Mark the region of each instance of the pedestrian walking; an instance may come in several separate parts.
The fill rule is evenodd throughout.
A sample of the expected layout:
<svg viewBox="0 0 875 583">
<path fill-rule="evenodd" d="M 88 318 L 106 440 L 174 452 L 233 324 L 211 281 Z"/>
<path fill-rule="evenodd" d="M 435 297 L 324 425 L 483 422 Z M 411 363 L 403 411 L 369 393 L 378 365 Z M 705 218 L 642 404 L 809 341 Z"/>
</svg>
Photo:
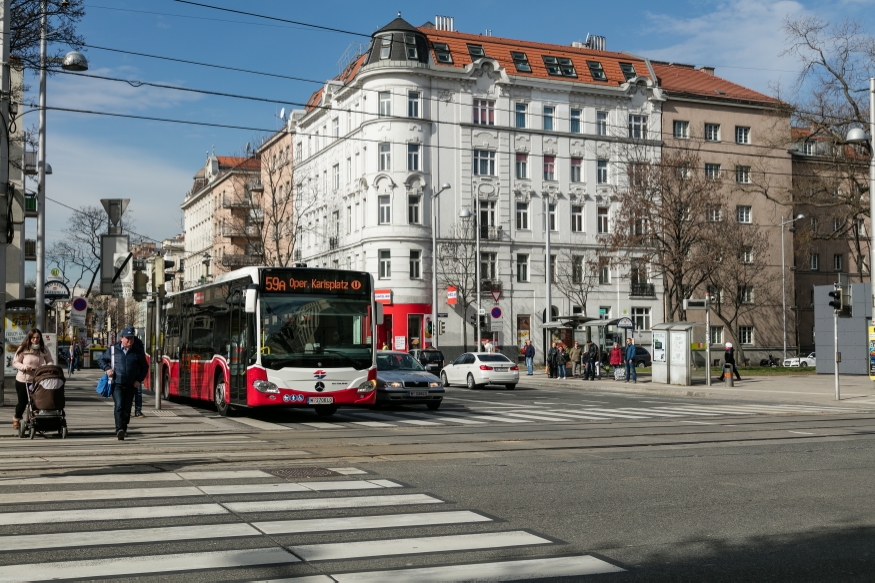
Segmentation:
<svg viewBox="0 0 875 583">
<path fill-rule="evenodd" d="M 558 378 L 565 380 L 567 377 L 567 365 L 569 357 L 564 345 L 560 343 L 558 346 L 558 357 L 557 370 Z"/>
<path fill-rule="evenodd" d="M 623 355 L 619 343 L 615 342 L 611 350 L 609 358 L 609 364 L 613 367 L 615 371 L 619 369 L 623 364 Z M 615 377 L 616 380 L 616 374 Z"/>
<path fill-rule="evenodd" d="M 734 353 L 734 349 L 733 345 L 729 341 L 725 345 L 726 350 L 724 359 L 726 364 L 731 364 L 733 372 L 735 375 L 737 380 L 741 380 L 740 374 L 737 367 L 735 358 Z"/>
<path fill-rule="evenodd" d="M 582 357 L 583 353 L 578 341 L 575 341 L 573 346 L 570 351 L 569 355 L 572 366 L 572 377 L 583 376 L 581 375 L 582 361 Z"/>
<path fill-rule="evenodd" d="M 68 350 L 68 375 L 71 376 L 73 375 L 77 365 L 79 357 L 81 356 L 81 350 L 78 343 L 72 342 Z"/>
<path fill-rule="evenodd" d="M 633 383 L 637 383 L 637 373 L 635 363 L 636 348 L 634 342 L 634 338 L 629 338 L 626 340 L 625 361 L 626 377 L 625 382 L 629 382 L 630 378 L 632 379 Z"/>
<path fill-rule="evenodd" d="M 548 374 L 548 378 L 555 378 L 557 375 L 558 360 L 558 356 L 559 352 L 557 347 L 557 343 L 555 341 L 551 343 L 551 347 L 547 354 L 546 358 L 546 362 Z"/>
<path fill-rule="evenodd" d="M 535 353 L 534 347 L 528 339 L 525 343 L 525 346 L 523 354 L 524 355 L 527 369 L 527 375 L 532 377 L 533 373 L 533 365 Z"/>
<path fill-rule="evenodd" d="M 112 394 L 114 402 L 115 429 L 118 440 L 125 440 L 131 415 L 131 409 L 136 393 L 149 371 L 143 344 L 135 335 L 133 327 L 128 326 L 121 332 L 119 341 L 110 347 L 98 360 L 99 367 L 104 370 L 112 382 Z"/>
<path fill-rule="evenodd" d="M 586 366 L 584 370 L 584 380 L 595 380 L 595 371 L 599 355 L 599 351 L 597 345 L 589 339 L 587 346 L 585 355 L 586 361 Z"/>
<path fill-rule="evenodd" d="M 18 371 L 15 378 L 15 385 L 17 396 L 17 402 L 13 418 L 13 429 L 18 429 L 24 412 L 28 403 L 27 385 L 33 383 L 36 369 L 47 364 L 53 364 L 52 356 L 46 348 L 44 343 L 42 334 L 40 330 L 33 328 L 28 333 L 14 355 L 12 365 Z"/>
</svg>

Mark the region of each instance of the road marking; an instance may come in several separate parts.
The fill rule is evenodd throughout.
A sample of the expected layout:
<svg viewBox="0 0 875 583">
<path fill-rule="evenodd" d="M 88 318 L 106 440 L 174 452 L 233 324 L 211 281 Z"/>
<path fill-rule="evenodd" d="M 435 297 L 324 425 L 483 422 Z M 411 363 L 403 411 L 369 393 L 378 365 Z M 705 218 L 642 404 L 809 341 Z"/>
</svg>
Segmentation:
<svg viewBox="0 0 875 583">
<path fill-rule="evenodd" d="M 421 426 L 440 426 L 443 424 L 437 422 L 420 420 L 404 420 L 398 419 L 397 422 L 402 423 Z"/>
<path fill-rule="evenodd" d="M 490 421 L 508 423 L 531 423 L 531 421 L 527 420 L 505 417 L 481 415 L 476 415 L 468 413 L 445 412 L 446 415 L 454 416 L 458 416 L 466 418 L 471 417 L 477 419 L 482 419 Z"/>
<path fill-rule="evenodd" d="M 386 528 L 419 527 L 452 524 L 460 524 L 482 522 L 492 522 L 492 519 L 470 511 L 454 511 L 452 512 L 417 513 L 386 515 L 362 516 L 259 522 L 252 523 L 255 528 L 267 534 L 295 534 L 355 530 L 365 530 Z"/>
<path fill-rule="evenodd" d="M 554 416 L 550 416 L 549 414 L 539 415 L 530 414 L 526 413 L 508 412 L 504 412 L 503 414 L 511 417 L 517 417 L 525 419 L 529 419 L 547 421 L 557 421 L 566 422 L 569 420 Z"/>
<path fill-rule="evenodd" d="M 486 563 L 381 571 L 363 572 L 332 575 L 334 581 L 341 583 L 381 583 L 392 580 L 417 582 L 452 581 L 510 581 L 562 577 L 579 577 L 602 574 L 624 572 L 624 569 L 591 556 L 579 556 Z"/>
<path fill-rule="evenodd" d="M 816 435 L 816 433 L 803 432 L 797 431 L 788 431 L 791 433 L 805 435 Z"/>
<path fill-rule="evenodd" d="M 452 551 L 462 551 L 535 545 L 554 544 L 550 540 L 522 531 L 502 532 L 399 539 L 348 542 L 290 546 L 289 550 L 306 561 L 340 560 L 367 557 L 378 557 Z"/>
<path fill-rule="evenodd" d="M 41 500 L 50 500 L 54 503 L 76 501 L 156 498 L 201 496 L 203 494 L 198 487 L 191 486 L 187 487 L 163 488 L 121 488 L 108 490 L 58 491 L 15 493 L 6 493 L 0 496 L 0 504 L 16 504 L 34 502 L 37 495 Z"/>
<path fill-rule="evenodd" d="M 367 474 L 368 472 L 357 468 L 351 467 L 345 468 L 325 468 L 331 471 L 336 472 L 345 475 L 358 475 Z"/>
<path fill-rule="evenodd" d="M 712 413 L 696 412 L 690 411 L 677 407 L 661 407 L 656 409 L 661 411 L 663 410 L 671 412 L 679 412 L 685 415 L 690 416 L 707 416 L 711 417 L 716 416 L 720 416 L 716 413 Z"/>
<path fill-rule="evenodd" d="M 134 507 L 107 508 L 78 510 L 0 513 L 0 526 L 8 526 L 20 524 L 58 524 L 66 522 L 79 522 L 125 520 L 130 520 L 227 514 L 227 510 L 220 504 L 204 504 Z"/>
<path fill-rule="evenodd" d="M 682 407 L 675 407 L 674 410 L 681 411 L 686 411 L 694 413 L 698 412 L 701 413 L 710 413 L 714 415 L 736 415 L 751 414 L 748 412 L 732 411 L 728 411 L 714 407 L 692 406 L 684 406 Z"/>
<path fill-rule="evenodd" d="M 200 480 L 239 479 L 264 478 L 274 478 L 276 477 L 261 470 L 229 470 L 227 471 L 190 471 L 176 472 L 182 479 L 195 481 Z"/>
<path fill-rule="evenodd" d="M 642 414 L 660 417 L 680 417 L 684 415 L 674 413 L 670 413 L 654 408 L 622 408 L 618 411 L 629 412 L 635 414 L 640 413 Z"/>
<path fill-rule="evenodd" d="M 380 422 L 375 422 L 362 421 L 358 422 L 350 422 L 356 425 L 359 425 L 367 427 L 397 427 L 396 425 L 388 423 Z"/>
<path fill-rule="evenodd" d="M 332 491 L 378 489 L 390 487 L 404 487 L 399 484 L 388 480 L 374 480 L 370 481 L 356 480 L 349 481 L 332 481 L 289 483 L 269 483 L 261 484 L 202 486 L 198 488 L 205 494 L 212 495 L 259 494 L 287 493 L 293 492 Z"/>
<path fill-rule="evenodd" d="M 304 422 L 298 424 L 312 427 L 318 429 L 340 429 L 345 427 L 337 423 L 319 422 Z"/>
<path fill-rule="evenodd" d="M 692 421 L 680 421 L 680 423 L 694 424 L 709 425 L 716 425 L 718 424 L 710 422 Z"/>
<path fill-rule="evenodd" d="M 101 577 L 114 577 L 209 569 L 225 569 L 263 565 L 287 564 L 299 562 L 298 558 L 280 548 L 263 548 L 247 550 L 227 550 L 211 552 L 185 553 L 178 554 L 109 558 L 103 559 L 15 565 L 0 567 L 0 580 L 21 580 L 22 576 L 29 580 L 90 579 Z"/>
<path fill-rule="evenodd" d="M 404 414 L 408 416 L 418 417 L 426 419 L 432 419 L 447 423 L 474 424 L 484 424 L 480 421 L 475 421 L 463 418 L 448 417 L 442 414 L 424 413 L 404 411 Z"/>
<path fill-rule="evenodd" d="M 604 409 L 586 409 L 586 415 L 602 416 L 618 418 L 633 419 L 648 419 L 647 416 L 640 415 L 636 415 L 617 413 L 612 410 Z"/>
<path fill-rule="evenodd" d="M 608 420 L 604 417 L 599 417 L 588 415 L 582 413 L 570 412 L 561 412 L 550 411 L 550 414 L 553 415 L 567 417 L 574 419 L 600 420 Z"/>
<path fill-rule="evenodd" d="M 223 505 L 233 512 L 250 513 L 259 512 L 314 510 L 344 508 L 357 508 L 422 504 L 443 504 L 442 500 L 423 494 L 409 494 L 403 495 L 366 496 L 269 501 L 226 503 Z"/>
<path fill-rule="evenodd" d="M 262 536 L 261 532 L 247 524 L 238 523 L 186 526 L 172 526 L 156 528 L 100 531 L 90 531 L 84 536 L 74 536 L 69 533 L 22 535 L 0 537 L 0 549 L 7 551 L 18 551 L 57 548 L 68 548 L 94 546 L 135 544 L 140 543 L 257 536 Z"/>
<path fill-rule="evenodd" d="M 234 417 L 233 421 L 259 429 L 271 431 L 278 430 L 289 430 L 285 426 L 263 421 L 256 419 L 244 417 Z"/>
</svg>

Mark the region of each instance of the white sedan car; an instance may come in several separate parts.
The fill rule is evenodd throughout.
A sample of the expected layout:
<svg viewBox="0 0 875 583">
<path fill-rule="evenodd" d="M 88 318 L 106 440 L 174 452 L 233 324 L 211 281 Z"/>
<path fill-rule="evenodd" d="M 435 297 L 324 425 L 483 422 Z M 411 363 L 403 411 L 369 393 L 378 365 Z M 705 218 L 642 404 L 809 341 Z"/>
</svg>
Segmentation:
<svg viewBox="0 0 875 583">
<path fill-rule="evenodd" d="M 492 353 L 464 353 L 451 363 L 445 366 L 441 373 L 441 379 L 445 387 L 449 387 L 453 384 L 466 386 L 470 389 L 480 388 L 488 384 L 503 385 L 508 389 L 514 389 L 519 380 L 519 369 L 518 365 L 502 354 Z"/>
<path fill-rule="evenodd" d="M 815 367 L 816 363 L 815 352 L 811 352 L 808 356 L 799 356 L 791 358 L 786 359 L 782 362 L 784 367 Z"/>
</svg>

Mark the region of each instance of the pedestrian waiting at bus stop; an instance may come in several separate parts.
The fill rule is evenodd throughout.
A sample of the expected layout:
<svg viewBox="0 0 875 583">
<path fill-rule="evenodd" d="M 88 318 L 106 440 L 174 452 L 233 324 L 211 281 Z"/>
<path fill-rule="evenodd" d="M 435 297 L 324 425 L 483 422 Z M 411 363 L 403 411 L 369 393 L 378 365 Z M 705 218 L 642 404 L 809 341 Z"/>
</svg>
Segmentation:
<svg viewBox="0 0 875 583">
<path fill-rule="evenodd" d="M 112 383 L 112 396 L 114 401 L 115 429 L 116 435 L 119 440 L 125 440 L 131 415 L 131 409 L 135 397 L 149 371 L 143 343 L 137 338 L 133 327 L 129 326 L 122 330 L 119 341 L 112 345 L 98 360 L 99 367 L 105 371 Z"/>
</svg>

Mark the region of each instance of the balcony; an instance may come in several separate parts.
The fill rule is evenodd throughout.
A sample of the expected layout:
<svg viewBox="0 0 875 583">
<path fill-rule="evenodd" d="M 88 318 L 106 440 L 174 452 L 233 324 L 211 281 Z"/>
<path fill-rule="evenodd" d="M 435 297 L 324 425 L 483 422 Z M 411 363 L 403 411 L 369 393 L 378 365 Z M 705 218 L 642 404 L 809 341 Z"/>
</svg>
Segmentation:
<svg viewBox="0 0 875 583">
<path fill-rule="evenodd" d="M 481 293 L 489 293 L 493 291 L 498 291 L 503 290 L 503 284 L 501 280 L 497 279 L 481 279 Z"/>
<path fill-rule="evenodd" d="M 232 268 L 237 268 L 258 265 L 263 261 L 260 255 L 224 255 L 221 260 L 221 264 L 225 267 Z"/>
<path fill-rule="evenodd" d="M 330 250 L 334 250 L 338 248 L 339 244 L 339 238 L 337 237 L 330 237 L 329 240 L 329 248 Z"/>
<path fill-rule="evenodd" d="M 37 217 L 37 202 L 38 202 L 36 197 L 28 196 L 24 196 L 24 209 L 25 217 L 29 218 L 33 218 Z"/>
<path fill-rule="evenodd" d="M 25 261 L 36 261 L 36 240 L 30 239 L 25 239 L 24 244 Z"/>
<path fill-rule="evenodd" d="M 249 181 L 248 188 L 251 192 L 261 193 L 264 189 L 262 181 L 259 179 Z"/>
<path fill-rule="evenodd" d="M 497 241 L 501 239 L 502 233 L 502 227 L 500 226 L 481 224 L 480 227 L 480 239 L 483 241 Z"/>
<path fill-rule="evenodd" d="M 240 226 L 230 225 L 222 225 L 221 233 L 223 237 L 236 238 L 258 238 L 260 234 L 257 225 L 250 224 Z"/>
<path fill-rule="evenodd" d="M 300 262 L 302 258 L 302 255 L 300 250 L 299 249 L 295 249 L 293 255 L 294 261 L 296 262 Z"/>
<path fill-rule="evenodd" d="M 655 288 L 655 284 L 644 282 L 632 282 L 631 284 L 630 297 L 652 298 L 656 298 Z"/>
<path fill-rule="evenodd" d="M 245 197 L 241 198 L 231 197 L 224 195 L 222 199 L 222 207 L 228 209 L 249 209 L 254 207 L 253 201 L 252 201 Z"/>
</svg>

